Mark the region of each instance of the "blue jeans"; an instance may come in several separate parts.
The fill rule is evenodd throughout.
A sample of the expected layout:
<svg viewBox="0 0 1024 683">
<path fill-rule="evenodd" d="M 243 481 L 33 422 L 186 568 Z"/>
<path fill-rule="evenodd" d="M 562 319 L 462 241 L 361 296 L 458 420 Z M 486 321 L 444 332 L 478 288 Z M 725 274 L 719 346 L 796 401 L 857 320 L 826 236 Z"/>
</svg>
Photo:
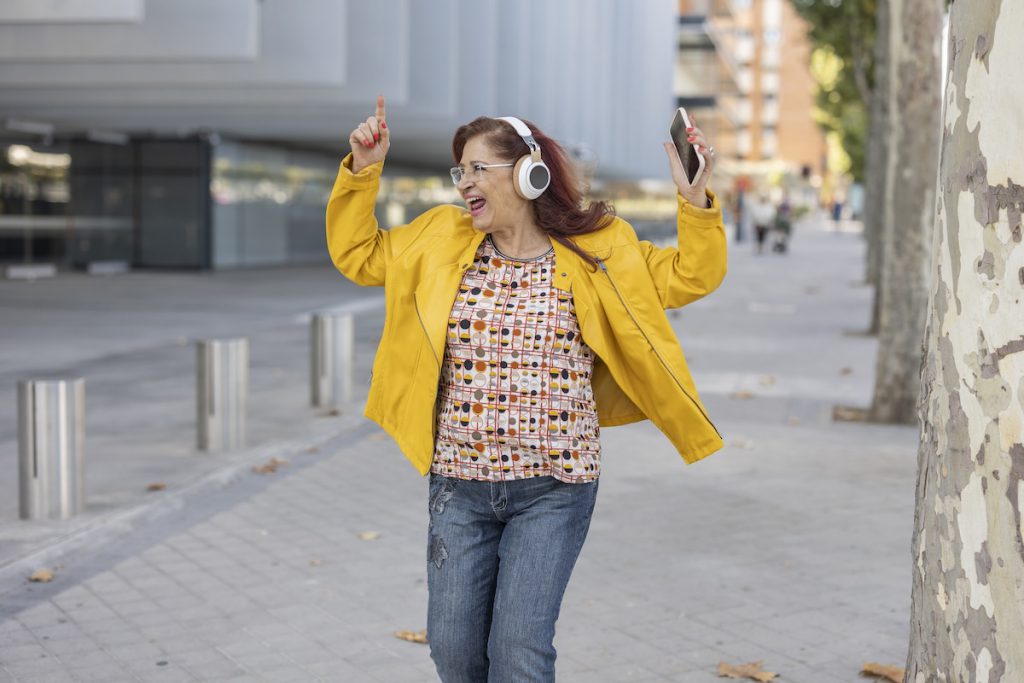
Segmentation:
<svg viewBox="0 0 1024 683">
<path fill-rule="evenodd" d="M 566 586 L 586 537 L 596 499 L 598 481 L 580 484 L 563 483 L 549 476 L 503 482 L 464 480 L 430 473 L 429 489 L 428 589 L 429 593 L 427 627 L 430 650 L 442 683 L 527 683 L 555 681 L 555 625 Z"/>
</svg>

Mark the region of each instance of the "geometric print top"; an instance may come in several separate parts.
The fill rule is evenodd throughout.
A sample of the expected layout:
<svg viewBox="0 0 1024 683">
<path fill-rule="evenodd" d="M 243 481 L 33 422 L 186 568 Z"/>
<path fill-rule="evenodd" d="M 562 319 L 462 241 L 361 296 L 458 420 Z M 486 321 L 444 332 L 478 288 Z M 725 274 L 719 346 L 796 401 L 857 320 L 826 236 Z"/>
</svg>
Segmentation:
<svg viewBox="0 0 1024 683">
<path fill-rule="evenodd" d="M 595 355 L 581 338 L 571 294 L 553 287 L 554 249 L 532 259 L 514 259 L 499 253 L 488 234 L 478 250 L 470 268 L 466 270 L 450 314 L 437 401 L 437 427 L 432 472 L 456 478 L 493 481 L 549 476 L 568 483 L 584 483 L 598 479 L 600 467 L 599 425 L 591 383 Z"/>
</svg>

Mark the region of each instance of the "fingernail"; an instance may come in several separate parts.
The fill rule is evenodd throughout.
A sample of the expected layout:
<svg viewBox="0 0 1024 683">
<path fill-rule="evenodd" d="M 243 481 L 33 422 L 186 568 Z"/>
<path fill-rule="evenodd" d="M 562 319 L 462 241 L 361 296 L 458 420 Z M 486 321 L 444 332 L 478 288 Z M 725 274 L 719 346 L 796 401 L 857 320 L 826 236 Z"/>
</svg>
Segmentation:
<svg viewBox="0 0 1024 683">
<path fill-rule="evenodd" d="M 377 141 L 381 138 L 380 137 L 379 133 L 375 133 L 374 136 L 374 140 Z"/>
<path fill-rule="evenodd" d="M 387 128 L 387 126 L 385 122 L 381 122 L 381 127 L 385 129 Z"/>
<path fill-rule="evenodd" d="M 692 127 L 688 127 L 687 130 L 688 132 L 692 132 L 693 130 L 693 128 Z"/>
</svg>

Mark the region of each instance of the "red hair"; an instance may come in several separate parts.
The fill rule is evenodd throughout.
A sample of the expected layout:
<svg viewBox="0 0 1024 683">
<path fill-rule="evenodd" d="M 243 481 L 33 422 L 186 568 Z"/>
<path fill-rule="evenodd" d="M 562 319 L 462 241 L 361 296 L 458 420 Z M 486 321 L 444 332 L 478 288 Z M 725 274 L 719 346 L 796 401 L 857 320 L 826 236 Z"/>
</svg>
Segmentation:
<svg viewBox="0 0 1024 683">
<path fill-rule="evenodd" d="M 604 201 L 591 202 L 585 209 L 582 204 L 583 193 L 579 179 L 565 150 L 530 121 L 523 119 L 541 150 L 542 159 L 549 169 L 551 176 L 550 184 L 543 194 L 531 202 L 537 225 L 548 235 L 576 253 L 596 269 L 597 263 L 594 257 L 577 246 L 569 237 L 595 232 L 608 226 L 615 216 L 614 209 Z M 488 142 L 502 158 L 512 162 L 531 152 L 526 143 L 508 122 L 482 116 L 458 128 L 453 137 L 452 148 L 455 164 L 460 163 L 465 146 L 470 139 L 485 135 Z"/>
</svg>

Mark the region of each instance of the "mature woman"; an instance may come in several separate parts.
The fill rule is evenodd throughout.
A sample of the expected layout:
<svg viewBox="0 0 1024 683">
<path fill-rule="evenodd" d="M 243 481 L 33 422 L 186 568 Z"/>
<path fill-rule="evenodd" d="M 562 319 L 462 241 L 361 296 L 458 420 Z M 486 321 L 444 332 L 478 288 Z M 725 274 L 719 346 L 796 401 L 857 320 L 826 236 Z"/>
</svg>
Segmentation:
<svg viewBox="0 0 1024 683">
<path fill-rule="evenodd" d="M 566 585 L 589 528 L 600 476 L 600 427 L 652 419 L 689 464 L 721 448 L 722 441 L 700 402 L 683 355 L 664 310 L 690 303 L 717 288 L 726 271 L 726 240 L 718 201 L 706 188 L 715 155 L 698 127 L 688 132 L 708 160 L 701 178 L 689 185 L 671 143 L 665 145 L 678 194 L 678 248 L 659 248 L 643 240 L 603 202 L 583 206 L 580 186 L 563 149 L 531 123 L 515 119 L 478 118 L 455 131 L 451 175 L 466 205 L 434 207 L 404 226 L 381 231 L 373 215 L 379 180 L 390 143 L 383 98 L 378 99 L 376 113 L 350 132 L 351 153 L 343 160 L 327 209 L 327 244 L 336 267 L 356 284 L 385 286 L 386 318 L 364 414 L 386 429 L 420 473 L 429 476 L 428 635 L 432 657 L 443 682 L 554 681 L 555 624 Z"/>
</svg>

